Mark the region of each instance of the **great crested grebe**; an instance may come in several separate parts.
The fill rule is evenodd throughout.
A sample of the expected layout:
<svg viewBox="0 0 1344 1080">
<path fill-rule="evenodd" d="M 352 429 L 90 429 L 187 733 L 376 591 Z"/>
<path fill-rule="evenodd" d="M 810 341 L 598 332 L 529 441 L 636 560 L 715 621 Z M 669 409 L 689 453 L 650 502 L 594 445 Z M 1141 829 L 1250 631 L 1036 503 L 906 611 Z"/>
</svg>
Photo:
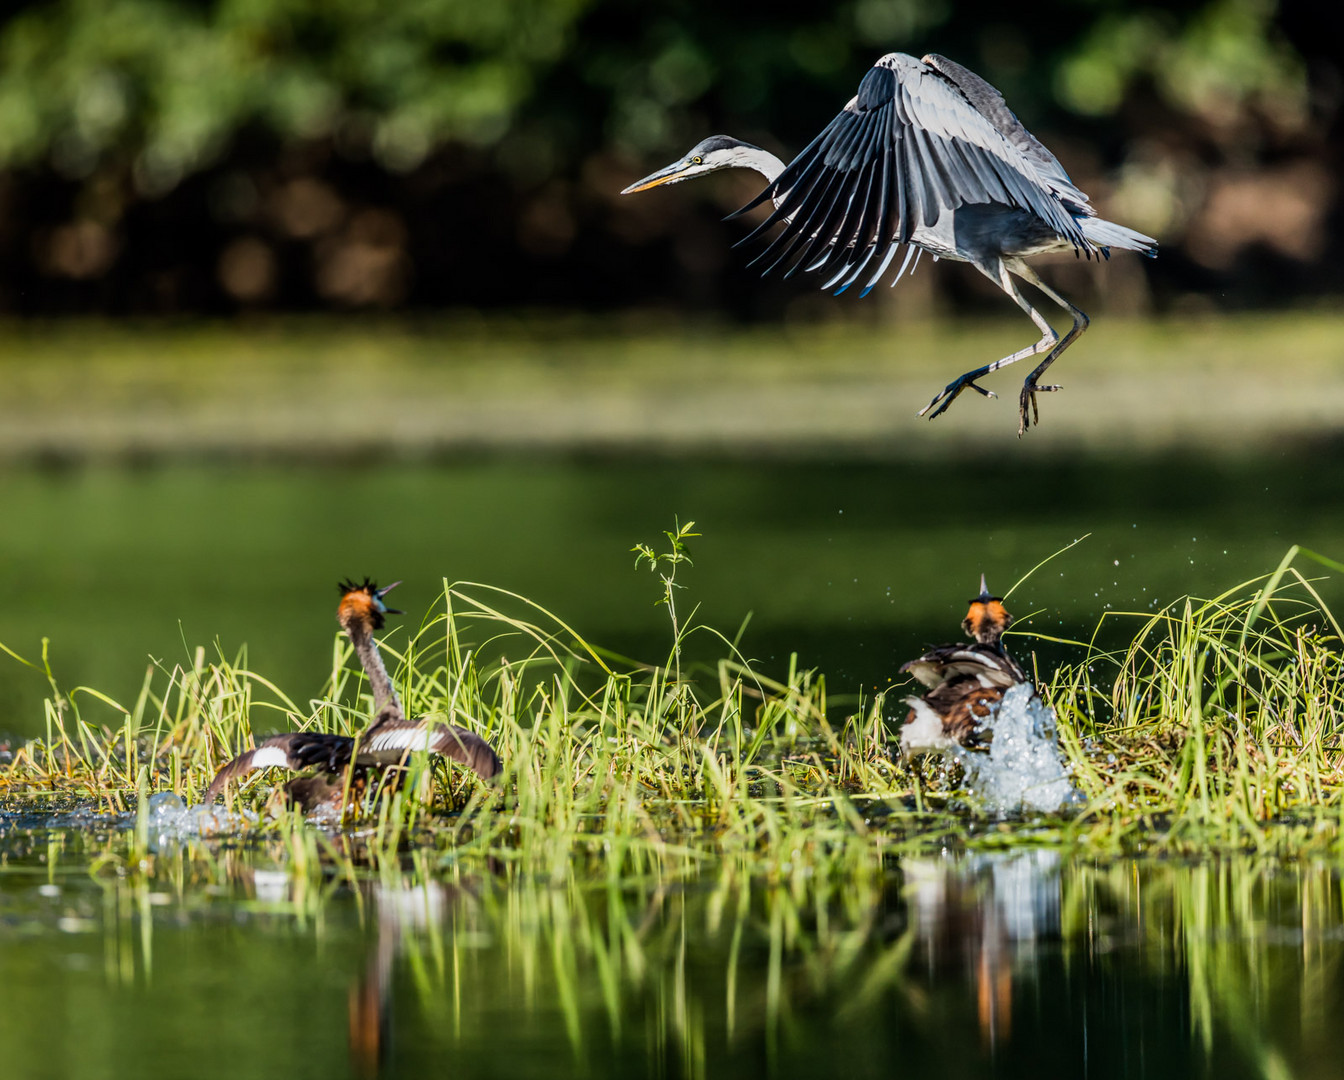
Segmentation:
<svg viewBox="0 0 1344 1080">
<path fill-rule="evenodd" d="M 955 746 L 976 747 L 988 742 L 986 726 L 1008 688 L 1030 681 L 1018 663 L 1006 652 L 1001 637 L 1013 620 L 1000 598 L 990 594 L 982 574 L 980 595 L 973 599 L 961 627 L 974 642 L 968 645 L 950 644 L 935 647 L 900 668 L 929 689 L 922 696 L 906 698 L 910 708 L 900 734 L 901 749 L 907 756 L 950 749 Z"/>
<path fill-rule="evenodd" d="M 358 739 L 342 735 L 296 731 L 267 738 L 222 767 L 203 796 L 206 803 L 214 802 L 230 779 L 238 779 L 260 768 L 279 767 L 295 771 L 317 768 L 316 775 L 293 779 L 284 787 L 289 801 L 307 811 L 328 803 L 339 802 L 348 789 L 357 798 L 367 786 L 369 771 L 380 773 L 403 762 L 414 751 L 429 751 L 468 767 L 484 780 L 496 777 L 503 767 L 491 744 L 467 729 L 425 719 L 407 720 L 374 638 L 374 632 L 384 627 L 386 614 L 401 614 L 385 605 L 383 597 L 400 582 L 380 588 L 366 578 L 361 585 L 349 580 L 340 584 L 342 596 L 337 615 L 370 682 L 376 719 Z"/>
<path fill-rule="evenodd" d="M 862 80 L 854 98 L 789 165 L 764 149 L 721 134 L 701 141 L 682 158 L 624 189 L 626 195 L 727 168 L 750 168 L 765 177 L 766 189 L 730 218 L 770 200 L 775 210 L 742 244 L 781 224 L 772 242 L 753 262 L 765 262 L 767 273 L 781 265 L 821 273 L 824 287 L 842 292 L 861 280 L 864 295 L 882 278 L 903 244 L 907 251 L 892 283 L 922 254 L 968 262 L 1006 293 L 1034 323 L 1042 336 L 1037 343 L 963 375 L 946 385 L 919 414 L 937 418 L 966 388 L 994 398 L 977 380 L 1007 365 L 1045 354 L 1028 376 L 1019 395 L 1019 437 L 1036 421 L 1036 393 L 1061 389 L 1038 381 L 1053 362 L 1088 328 L 1088 317 L 1038 276 L 1025 260 L 1049 251 L 1109 259 L 1111 247 L 1157 255 L 1156 240 L 1100 217 L 1057 159 L 1010 111 L 1000 93 L 981 77 L 943 56 L 890 53 L 880 58 Z M 1032 285 L 1069 314 L 1073 325 L 1062 339 L 1020 292 L 1013 277 Z"/>
</svg>

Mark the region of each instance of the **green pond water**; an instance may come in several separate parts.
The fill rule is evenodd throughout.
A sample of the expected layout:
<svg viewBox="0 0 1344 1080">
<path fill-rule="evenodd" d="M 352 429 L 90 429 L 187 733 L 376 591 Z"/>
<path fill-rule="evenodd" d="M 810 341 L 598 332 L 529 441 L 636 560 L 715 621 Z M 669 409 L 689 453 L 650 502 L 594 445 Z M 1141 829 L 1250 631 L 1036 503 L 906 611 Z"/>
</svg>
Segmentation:
<svg viewBox="0 0 1344 1080">
<path fill-rule="evenodd" d="M 1344 1003 L 1344 899 L 1338 862 L 1090 860 L 1042 848 L 904 858 L 869 847 L 826 869 L 763 882 L 735 864 L 652 850 L 617 881 L 595 860 L 560 861 L 547 875 L 428 849 L 371 867 L 337 837 L 321 861 L 274 842 L 236 845 L 148 836 L 76 819 L 0 816 L 0 982 L 7 990 L 0 1021 L 7 1078 L 183 1077 L 804 1076 L 1337 1077 Z"/>
<path fill-rule="evenodd" d="M 697 522 L 692 566 L 681 569 L 680 611 L 733 637 L 745 623 L 740 648 L 767 673 L 783 673 L 793 652 L 803 666 L 821 668 L 839 708 L 888 685 L 899 665 L 931 642 L 953 639 L 982 570 L 1003 591 L 1035 564 L 1086 533 L 1090 537 L 1033 575 L 1010 602 L 1021 630 L 1070 639 L 1089 638 L 1107 611 L 1148 611 L 1188 593 L 1210 596 L 1275 567 L 1291 543 L 1344 557 L 1344 457 L 1313 452 L 1285 451 L 1201 459 L 1189 455 L 918 461 L 751 462 L 707 459 L 496 459 L 356 468 L 311 465 L 11 468 L 0 475 L 5 603 L 0 606 L 0 643 L 34 661 L 46 636 L 53 670 L 63 690 L 89 685 L 130 706 L 151 664 L 184 664 L 198 645 L 233 660 L 245 646 L 247 663 L 300 703 L 318 694 L 330 673 L 337 580 L 349 576 L 405 581 L 393 598 L 413 624 L 431 611 L 444 579 L 480 581 L 518 592 L 560 616 L 591 642 L 642 660 L 665 660 L 671 637 L 658 582 L 629 552 L 636 541 L 657 544 L 676 518 Z M 46 677 L 0 654 L 0 736 L 41 734 Z M 1078 651 L 1019 639 L 1017 650 L 1040 649 L 1046 663 Z M 119 724 L 117 713 L 86 695 L 86 719 Z M 691 651 L 706 660 L 718 660 L 725 647 L 706 636 Z M 1337 581 L 1320 585 L 1327 603 L 1341 598 Z"/>
</svg>

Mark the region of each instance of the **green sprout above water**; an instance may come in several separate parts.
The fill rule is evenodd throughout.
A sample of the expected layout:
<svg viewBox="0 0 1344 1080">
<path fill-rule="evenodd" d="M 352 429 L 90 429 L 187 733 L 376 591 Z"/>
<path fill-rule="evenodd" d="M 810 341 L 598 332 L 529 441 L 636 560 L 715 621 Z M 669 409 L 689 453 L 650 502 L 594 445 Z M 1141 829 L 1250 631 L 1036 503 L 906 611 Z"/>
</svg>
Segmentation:
<svg viewBox="0 0 1344 1080">
<path fill-rule="evenodd" d="M 685 587 L 676 583 L 677 570 L 680 565 L 693 566 L 686 541 L 701 535 L 692 531 L 695 525 L 694 520 L 682 525 L 678 522 L 674 531 L 664 531 L 670 547 L 664 552 L 658 552 L 648 544 L 638 543 L 631 549 L 636 555 L 635 564 L 637 568 L 646 564 L 651 571 L 658 575 L 663 587 L 663 594 L 656 603 L 667 606 L 673 634 L 673 656 L 675 679 L 679 684 L 681 680 L 681 650 L 684 633 L 678 618 L 676 603 L 676 590 Z"/>
</svg>

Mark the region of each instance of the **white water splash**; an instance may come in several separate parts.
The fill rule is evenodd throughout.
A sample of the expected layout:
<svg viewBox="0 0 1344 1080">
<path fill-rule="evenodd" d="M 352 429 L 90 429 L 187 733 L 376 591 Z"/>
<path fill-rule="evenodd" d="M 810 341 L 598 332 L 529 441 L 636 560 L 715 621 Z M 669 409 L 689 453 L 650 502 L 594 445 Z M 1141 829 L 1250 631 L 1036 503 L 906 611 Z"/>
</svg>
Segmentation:
<svg viewBox="0 0 1344 1080">
<path fill-rule="evenodd" d="M 251 820 L 256 815 L 232 815 L 221 805 L 198 805 L 189 808 L 179 796 L 171 792 L 160 792 L 148 797 L 146 805 L 147 827 L 152 846 L 165 847 L 183 840 L 234 833 L 244 821 Z M 135 824 L 135 815 L 130 815 L 130 824 Z"/>
<path fill-rule="evenodd" d="M 1081 804 L 1082 796 L 1073 785 L 1056 736 L 1054 713 L 1039 698 L 1030 684 L 1019 684 L 1006 692 L 992 720 L 993 737 L 988 752 L 959 750 L 954 754 L 964 767 L 966 785 L 987 812 L 1000 814 L 1023 812 L 1055 813 Z"/>
</svg>

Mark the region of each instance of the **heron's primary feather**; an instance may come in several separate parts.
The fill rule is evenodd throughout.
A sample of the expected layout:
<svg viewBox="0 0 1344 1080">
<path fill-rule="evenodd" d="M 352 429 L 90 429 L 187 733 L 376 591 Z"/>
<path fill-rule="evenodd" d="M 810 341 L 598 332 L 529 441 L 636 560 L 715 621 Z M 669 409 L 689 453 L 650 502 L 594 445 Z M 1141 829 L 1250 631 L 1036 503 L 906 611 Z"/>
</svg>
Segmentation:
<svg viewBox="0 0 1344 1080">
<path fill-rule="evenodd" d="M 885 55 L 863 78 L 856 96 L 745 210 L 771 197 L 776 209 L 746 240 L 783 221 L 784 226 L 759 257 L 770 270 L 791 259 L 790 275 L 801 268 L 823 273 L 829 286 L 848 287 L 874 259 L 882 270 L 890 263 L 894 246 L 911 240 L 917 230 L 932 228 L 943 215 L 963 205 L 989 203 L 1019 208 L 1033 214 L 1067 242 L 1090 255 L 1093 248 L 1074 215 L 1095 213 L 1053 156 L 1025 130 L 988 83 L 952 62 L 932 55 L 927 63 L 901 53 Z"/>
</svg>

